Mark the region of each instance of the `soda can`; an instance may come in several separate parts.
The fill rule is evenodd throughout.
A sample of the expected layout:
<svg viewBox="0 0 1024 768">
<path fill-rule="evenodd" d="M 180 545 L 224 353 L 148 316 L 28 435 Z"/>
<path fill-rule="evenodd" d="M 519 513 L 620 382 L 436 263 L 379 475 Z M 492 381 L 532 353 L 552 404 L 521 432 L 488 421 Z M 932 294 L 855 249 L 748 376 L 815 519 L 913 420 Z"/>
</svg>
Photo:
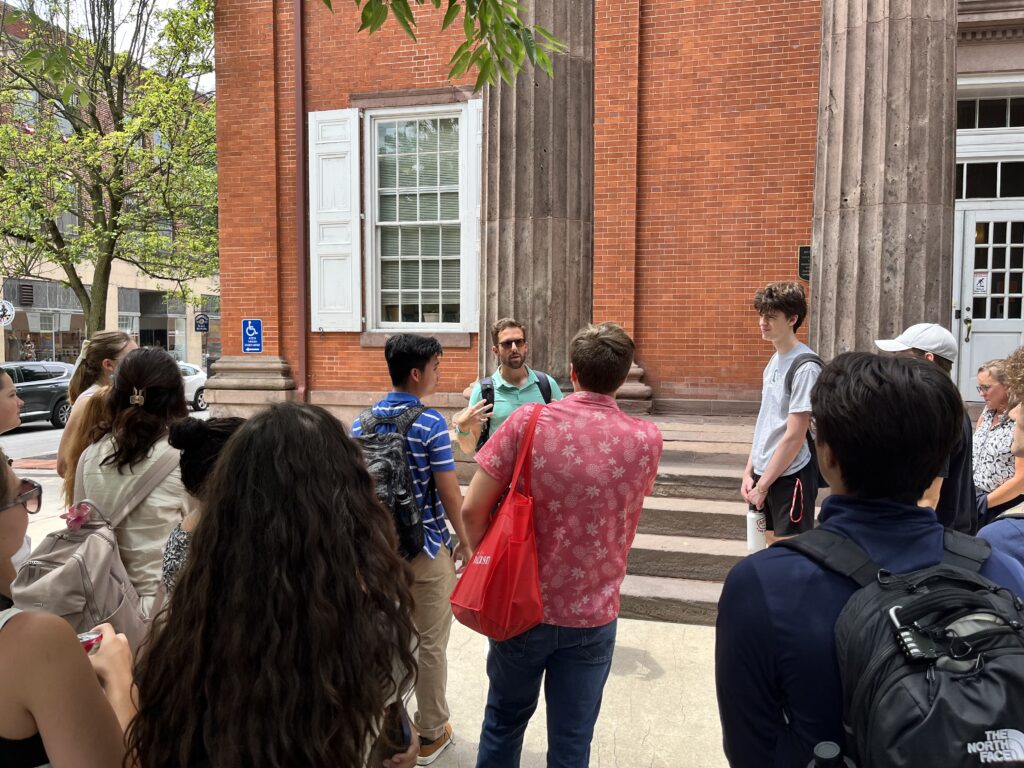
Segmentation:
<svg viewBox="0 0 1024 768">
<path fill-rule="evenodd" d="M 79 641 L 86 653 L 90 655 L 98 650 L 102 636 L 102 633 L 98 631 L 88 631 L 90 632 L 81 633 L 77 635 Z"/>
</svg>

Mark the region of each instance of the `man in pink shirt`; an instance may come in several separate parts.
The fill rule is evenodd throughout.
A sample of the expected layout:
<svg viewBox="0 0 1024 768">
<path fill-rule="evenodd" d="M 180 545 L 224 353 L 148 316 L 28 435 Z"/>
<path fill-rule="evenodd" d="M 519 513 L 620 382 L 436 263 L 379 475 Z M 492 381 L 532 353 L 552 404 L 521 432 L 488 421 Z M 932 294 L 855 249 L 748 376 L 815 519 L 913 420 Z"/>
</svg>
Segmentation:
<svg viewBox="0 0 1024 768">
<path fill-rule="evenodd" d="M 590 745 L 613 655 L 621 585 L 645 496 L 652 490 L 662 449 L 662 436 L 654 424 L 622 414 L 613 396 L 629 372 L 635 349 L 633 341 L 619 325 L 606 323 L 581 330 L 571 342 L 571 377 L 575 393 L 546 406 L 524 406 L 516 410 L 475 456 L 479 465 L 462 507 L 463 522 L 471 548 L 477 546 L 488 528 L 491 513 L 509 483 L 524 430 L 534 408 L 542 407 L 533 444 L 531 491 L 535 502 L 535 526 L 544 614 L 543 624 L 507 641 L 492 641 L 487 662 L 489 690 L 477 761 L 478 768 L 518 767 L 524 732 L 538 702 L 543 677 L 547 710 L 549 768 L 588 768 Z"/>
</svg>

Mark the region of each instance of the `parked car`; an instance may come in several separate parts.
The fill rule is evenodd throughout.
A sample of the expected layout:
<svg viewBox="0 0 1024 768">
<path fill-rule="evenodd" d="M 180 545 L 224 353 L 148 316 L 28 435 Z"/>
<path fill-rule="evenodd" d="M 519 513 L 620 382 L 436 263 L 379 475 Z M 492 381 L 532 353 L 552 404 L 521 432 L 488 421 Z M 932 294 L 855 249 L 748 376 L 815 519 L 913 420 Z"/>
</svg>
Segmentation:
<svg viewBox="0 0 1024 768">
<path fill-rule="evenodd" d="M 205 384 L 208 376 L 203 370 L 190 364 L 178 363 L 185 383 L 185 396 L 195 410 L 202 411 L 207 410 L 207 404 L 205 398 Z"/>
<path fill-rule="evenodd" d="M 66 425 L 71 408 L 68 398 L 68 387 L 74 367 L 69 364 L 57 362 L 32 362 L 5 363 L 1 366 L 11 377 L 15 385 L 18 395 L 23 402 L 20 414 L 22 422 L 49 420 L 56 428 L 62 428 Z"/>
</svg>

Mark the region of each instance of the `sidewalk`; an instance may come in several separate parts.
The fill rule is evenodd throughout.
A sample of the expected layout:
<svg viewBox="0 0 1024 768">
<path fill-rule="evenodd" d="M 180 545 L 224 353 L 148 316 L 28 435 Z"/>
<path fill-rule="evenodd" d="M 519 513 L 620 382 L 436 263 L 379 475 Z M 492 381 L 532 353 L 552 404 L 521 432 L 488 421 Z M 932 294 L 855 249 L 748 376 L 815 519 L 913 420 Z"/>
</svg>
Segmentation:
<svg viewBox="0 0 1024 768">
<path fill-rule="evenodd" d="M 592 768 L 725 768 L 714 686 L 714 628 L 620 619 L 614 660 L 594 738 L 591 761 Z M 473 768 L 486 699 L 487 681 L 485 670 L 487 639 L 455 622 L 449 646 L 449 679 L 448 696 L 456 742 L 433 765 L 437 768 Z M 49 532 L 62 528 L 61 481 L 53 470 L 17 468 L 18 475 L 31 477 L 43 485 L 43 508 L 30 518 L 29 534 L 36 544 Z M 521 768 L 544 768 L 546 747 L 545 709 L 543 697 L 526 732 Z"/>
</svg>

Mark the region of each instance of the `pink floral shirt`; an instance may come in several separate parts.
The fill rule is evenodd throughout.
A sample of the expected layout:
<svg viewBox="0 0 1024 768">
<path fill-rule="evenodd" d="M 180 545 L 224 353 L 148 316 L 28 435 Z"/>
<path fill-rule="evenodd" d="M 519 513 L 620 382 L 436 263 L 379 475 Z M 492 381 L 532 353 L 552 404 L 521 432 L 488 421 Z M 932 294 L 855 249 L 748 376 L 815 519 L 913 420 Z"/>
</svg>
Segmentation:
<svg viewBox="0 0 1024 768">
<path fill-rule="evenodd" d="M 625 575 L 627 558 L 635 535 L 645 496 L 652 491 L 662 450 L 662 436 L 656 425 L 624 414 L 611 396 L 579 391 L 546 406 L 539 419 L 533 447 L 531 489 L 535 504 L 535 526 L 545 623 L 569 627 L 594 627 L 606 624 L 618 617 L 620 587 Z M 534 406 L 523 406 L 517 409 L 476 455 L 477 463 L 500 484 L 510 483 L 522 435 Z"/>
</svg>

